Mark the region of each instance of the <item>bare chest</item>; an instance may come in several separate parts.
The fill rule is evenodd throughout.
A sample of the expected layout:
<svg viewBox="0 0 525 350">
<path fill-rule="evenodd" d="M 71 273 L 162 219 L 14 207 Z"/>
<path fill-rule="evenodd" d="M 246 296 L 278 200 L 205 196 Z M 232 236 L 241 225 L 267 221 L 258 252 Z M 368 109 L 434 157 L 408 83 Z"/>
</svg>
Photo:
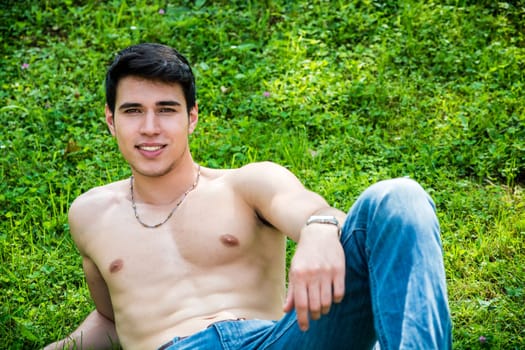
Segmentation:
<svg viewBox="0 0 525 350">
<path fill-rule="evenodd" d="M 260 265 L 275 260 L 271 252 L 280 252 L 283 240 L 282 236 L 266 226 L 258 219 L 253 209 L 232 192 L 219 187 L 210 187 L 205 189 L 191 193 L 164 225 L 154 229 L 144 227 L 135 219 L 130 203 L 123 203 L 121 208 L 115 208 L 113 215 L 106 215 L 100 220 L 99 231 L 95 233 L 89 251 L 105 280 L 110 284 L 126 286 L 149 284 L 153 286 L 166 281 L 178 281 L 191 280 L 190 276 L 202 271 L 210 272 L 224 270 L 229 267 L 249 263 Z M 158 209 L 138 204 L 137 208 L 144 221 L 154 222 L 166 215 L 166 211 L 159 213 Z"/>
</svg>

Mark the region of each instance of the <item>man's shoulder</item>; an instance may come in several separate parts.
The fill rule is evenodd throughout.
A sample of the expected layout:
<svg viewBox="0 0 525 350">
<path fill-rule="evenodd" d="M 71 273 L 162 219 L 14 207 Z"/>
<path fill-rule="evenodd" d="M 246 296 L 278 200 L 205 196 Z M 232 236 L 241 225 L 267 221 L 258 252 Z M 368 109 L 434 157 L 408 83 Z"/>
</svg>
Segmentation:
<svg viewBox="0 0 525 350">
<path fill-rule="evenodd" d="M 271 198 L 271 196 L 280 193 L 284 193 L 292 189 L 302 188 L 298 180 L 293 173 L 289 171 L 286 167 L 270 161 L 263 161 L 261 162 L 255 162 L 244 165 L 241 167 L 233 170 L 225 175 L 225 180 L 232 187 L 234 191 L 252 203 L 258 199 L 266 200 Z"/>
<path fill-rule="evenodd" d="M 255 178 L 264 177 L 270 174 L 277 175 L 282 171 L 286 171 L 284 166 L 283 166 L 271 161 L 261 161 L 255 162 L 248 163 L 238 168 L 234 169 L 230 169 L 225 175 L 229 177 L 235 178 L 244 177 L 250 177 Z"/>
<path fill-rule="evenodd" d="M 271 184 L 273 185 L 277 182 L 287 182 L 291 179 L 295 179 L 295 176 L 284 166 L 271 161 L 262 161 L 260 162 L 255 162 L 247 164 L 237 169 L 233 177 L 240 182 L 249 186 L 255 186 L 259 185 L 264 186 Z"/>
<path fill-rule="evenodd" d="M 95 187 L 83 193 L 74 200 L 71 206 L 72 210 L 77 206 L 90 206 L 94 205 L 96 206 L 101 205 L 106 206 L 108 203 L 108 201 L 116 201 L 121 199 L 130 193 L 126 191 L 125 180 L 114 182 L 104 185 Z"/>
<path fill-rule="evenodd" d="M 216 180 L 225 181 L 230 183 L 239 181 L 244 182 L 248 178 L 257 178 L 265 176 L 269 174 L 278 172 L 285 168 L 279 164 L 269 161 L 260 161 L 258 162 L 254 162 L 248 163 L 236 168 L 227 168 L 219 169 L 207 168 L 206 173 L 207 177 L 211 180 Z"/>
<path fill-rule="evenodd" d="M 283 168 L 283 166 L 277 163 L 270 161 L 257 161 L 259 162 L 254 162 L 248 163 L 240 168 L 238 169 L 251 170 L 257 169 L 262 170 L 267 170 L 278 169 Z"/>
<path fill-rule="evenodd" d="M 74 225 L 77 224 L 84 225 L 93 220 L 93 218 L 99 217 L 110 210 L 114 206 L 128 199 L 129 192 L 126 191 L 125 180 L 123 180 L 92 188 L 79 196 L 74 200 L 69 209 L 69 218 L 70 224 Z"/>
</svg>

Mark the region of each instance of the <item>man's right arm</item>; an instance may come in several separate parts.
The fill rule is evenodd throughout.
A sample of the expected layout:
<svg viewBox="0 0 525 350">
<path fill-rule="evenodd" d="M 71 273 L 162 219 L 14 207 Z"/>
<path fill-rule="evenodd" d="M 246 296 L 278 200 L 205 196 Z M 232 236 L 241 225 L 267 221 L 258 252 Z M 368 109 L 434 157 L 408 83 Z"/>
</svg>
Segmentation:
<svg viewBox="0 0 525 350">
<path fill-rule="evenodd" d="M 87 284 L 96 309 L 90 313 L 77 329 L 64 339 L 46 346 L 44 350 L 69 349 L 74 349 L 78 350 L 87 349 L 93 350 L 102 349 L 112 349 L 117 348 L 119 342 L 114 321 L 114 315 L 109 291 L 104 279 L 97 266 L 85 251 L 86 242 L 90 238 L 85 233 L 92 222 L 91 218 L 95 216 L 96 206 L 92 205 L 93 200 L 89 200 L 90 196 L 85 195 L 78 198 L 73 203 L 69 211 L 69 221 L 71 234 L 82 256 L 82 264 Z"/>
<path fill-rule="evenodd" d="M 84 349 L 116 349 L 119 343 L 115 328 L 114 322 L 101 315 L 97 310 L 93 310 L 86 318 L 76 330 L 67 337 L 61 340 L 48 345 L 42 350 L 52 350 L 75 349 L 79 350 Z"/>
</svg>

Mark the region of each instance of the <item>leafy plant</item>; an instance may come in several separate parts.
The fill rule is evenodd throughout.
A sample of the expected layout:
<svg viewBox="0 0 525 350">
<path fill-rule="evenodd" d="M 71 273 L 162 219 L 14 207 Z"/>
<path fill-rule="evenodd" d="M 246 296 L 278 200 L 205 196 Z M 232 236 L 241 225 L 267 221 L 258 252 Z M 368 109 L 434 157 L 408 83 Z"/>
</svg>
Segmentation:
<svg viewBox="0 0 525 350">
<path fill-rule="evenodd" d="M 524 303 L 525 210 L 523 188 L 525 178 L 524 45 L 525 6 L 519 1 L 309 1 L 90 1 L 4 1 L 0 6 L 0 119 L 0 251 L 0 344 L 9 349 L 38 348 L 71 332 L 93 307 L 82 275 L 81 262 L 69 235 L 66 212 L 73 199 L 88 188 L 129 176 L 129 171 L 104 125 L 103 79 L 106 67 L 118 50 L 133 43 L 152 41 L 174 45 L 191 60 L 196 74 L 201 123 L 190 141 L 196 160 L 208 167 L 237 167 L 252 161 L 271 160 L 287 166 L 308 186 L 342 209 L 348 209 L 359 193 L 371 183 L 389 177 L 410 176 L 421 182 L 435 200 L 441 223 L 456 349 L 518 348 L 525 342 Z M 289 257 L 295 246 L 289 243 Z"/>
</svg>

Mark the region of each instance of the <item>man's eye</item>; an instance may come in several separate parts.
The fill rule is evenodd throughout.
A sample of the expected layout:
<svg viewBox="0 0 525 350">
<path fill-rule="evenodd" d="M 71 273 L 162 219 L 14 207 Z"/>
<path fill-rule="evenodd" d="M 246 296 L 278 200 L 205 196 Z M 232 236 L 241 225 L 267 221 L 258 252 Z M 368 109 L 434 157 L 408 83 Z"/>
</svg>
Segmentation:
<svg viewBox="0 0 525 350">
<path fill-rule="evenodd" d="M 136 108 L 129 108 L 131 109 L 126 109 L 124 112 L 124 113 L 129 114 L 133 114 L 140 113 L 140 110 Z"/>
<path fill-rule="evenodd" d="M 176 112 L 176 110 L 172 108 L 163 108 L 159 109 L 159 112 L 162 113 L 172 113 Z"/>
</svg>

